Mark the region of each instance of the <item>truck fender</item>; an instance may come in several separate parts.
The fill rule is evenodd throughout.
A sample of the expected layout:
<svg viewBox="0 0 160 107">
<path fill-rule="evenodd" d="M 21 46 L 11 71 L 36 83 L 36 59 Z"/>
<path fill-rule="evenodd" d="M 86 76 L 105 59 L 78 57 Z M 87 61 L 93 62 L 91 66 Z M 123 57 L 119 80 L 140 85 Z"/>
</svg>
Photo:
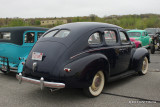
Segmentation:
<svg viewBox="0 0 160 107">
<path fill-rule="evenodd" d="M 18 73 L 22 73 L 23 72 L 23 68 L 24 64 L 22 63 L 25 63 L 26 58 L 27 60 L 28 55 L 24 56 L 26 57 L 21 57 L 20 62 L 18 66 Z"/>
</svg>

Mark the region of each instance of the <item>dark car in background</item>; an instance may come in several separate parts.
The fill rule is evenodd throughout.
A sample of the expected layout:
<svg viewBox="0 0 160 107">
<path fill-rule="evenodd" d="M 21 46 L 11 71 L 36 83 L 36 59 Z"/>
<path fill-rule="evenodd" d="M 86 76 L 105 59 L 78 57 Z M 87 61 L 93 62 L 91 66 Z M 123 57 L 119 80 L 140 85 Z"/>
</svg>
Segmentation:
<svg viewBox="0 0 160 107">
<path fill-rule="evenodd" d="M 160 32 L 160 28 L 147 28 L 144 30 L 146 30 L 148 34 L 151 38 L 152 39 L 152 43 L 150 47 L 151 49 L 151 53 L 154 54 L 156 50 L 160 50 L 159 49 L 160 44 L 159 46 L 160 42 L 159 36 Z"/>
<path fill-rule="evenodd" d="M 53 28 L 47 31 L 34 46 L 29 55 L 24 65 L 23 74 L 20 73 L 16 76 L 20 83 L 24 81 L 35 84 L 40 85 L 42 90 L 44 87 L 55 88 L 82 88 L 87 96 L 91 97 L 95 97 L 101 94 L 105 83 L 111 81 L 128 76 L 133 74 L 138 73 L 142 75 L 146 74 L 148 69 L 148 62 L 150 61 L 150 57 L 148 51 L 144 48 L 135 48 L 135 44 L 132 44 L 125 30 L 118 26 L 104 23 L 88 22 L 80 22 L 78 23 L 73 23 L 61 25 Z"/>
</svg>

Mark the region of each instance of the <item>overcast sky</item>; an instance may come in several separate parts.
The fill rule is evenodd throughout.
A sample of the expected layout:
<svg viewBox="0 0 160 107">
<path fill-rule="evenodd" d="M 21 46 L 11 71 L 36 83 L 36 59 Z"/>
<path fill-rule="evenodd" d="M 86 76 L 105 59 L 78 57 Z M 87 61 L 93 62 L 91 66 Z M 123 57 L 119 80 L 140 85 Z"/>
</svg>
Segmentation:
<svg viewBox="0 0 160 107">
<path fill-rule="evenodd" d="M 47 17 L 63 17 L 82 16 L 87 16 L 91 14 L 95 14 L 101 17 L 105 16 L 114 15 L 121 15 L 132 14 L 136 14 L 153 13 L 160 14 L 160 0 L 0 0 L 0 16 L 1 18 L 12 17 L 31 18 L 40 17 L 42 18 Z"/>
</svg>

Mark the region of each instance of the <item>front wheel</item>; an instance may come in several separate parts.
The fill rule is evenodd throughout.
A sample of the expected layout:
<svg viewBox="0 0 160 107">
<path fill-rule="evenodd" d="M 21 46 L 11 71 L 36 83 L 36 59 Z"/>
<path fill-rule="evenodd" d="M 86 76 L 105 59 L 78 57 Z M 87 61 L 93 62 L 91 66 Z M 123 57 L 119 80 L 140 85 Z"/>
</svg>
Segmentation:
<svg viewBox="0 0 160 107">
<path fill-rule="evenodd" d="M 141 75 L 145 75 L 148 71 L 148 58 L 146 57 L 144 57 L 142 64 L 142 68 L 141 69 L 138 73 Z"/>
<path fill-rule="evenodd" d="M 84 89 L 84 93 L 89 97 L 95 97 L 101 94 L 102 91 L 104 87 L 105 81 L 105 79 L 103 71 L 98 71 L 95 75 L 93 79 L 92 84 L 90 87 Z"/>
</svg>

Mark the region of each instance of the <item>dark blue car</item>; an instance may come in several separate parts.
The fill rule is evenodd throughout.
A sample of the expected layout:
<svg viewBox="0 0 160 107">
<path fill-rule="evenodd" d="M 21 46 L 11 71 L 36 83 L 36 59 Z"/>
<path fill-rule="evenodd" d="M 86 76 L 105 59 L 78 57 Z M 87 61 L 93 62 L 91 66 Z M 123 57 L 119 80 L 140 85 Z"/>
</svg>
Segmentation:
<svg viewBox="0 0 160 107">
<path fill-rule="evenodd" d="M 80 23 L 72 23 L 59 26 L 53 28 L 47 31 L 34 46 L 29 55 L 24 66 L 23 76 L 20 72 L 20 74 L 16 76 L 20 83 L 23 81 L 26 81 L 35 84 L 40 85 L 42 90 L 44 87 L 55 88 L 82 88 L 85 94 L 90 97 L 94 97 L 98 96 L 102 92 L 105 82 L 112 81 L 124 77 L 137 73 L 143 75 L 147 73 L 148 69 L 148 62 L 150 61 L 150 57 L 148 51 L 144 48 L 140 48 L 136 49 L 134 44 L 132 44 L 125 30 L 120 27 L 113 25 L 104 23 L 86 22 L 82 22 Z"/>
</svg>

